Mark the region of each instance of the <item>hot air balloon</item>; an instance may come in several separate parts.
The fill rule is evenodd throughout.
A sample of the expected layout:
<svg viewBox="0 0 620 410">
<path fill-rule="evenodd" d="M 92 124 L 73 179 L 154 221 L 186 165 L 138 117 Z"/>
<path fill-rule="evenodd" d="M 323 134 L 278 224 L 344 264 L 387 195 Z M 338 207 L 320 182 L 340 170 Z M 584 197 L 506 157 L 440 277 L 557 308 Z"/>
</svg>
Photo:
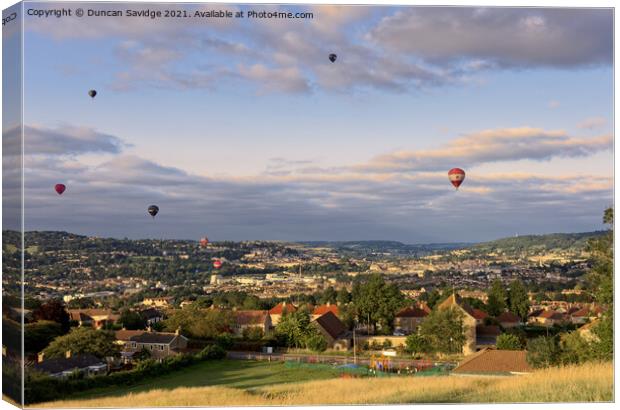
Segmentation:
<svg viewBox="0 0 620 410">
<path fill-rule="evenodd" d="M 88 91 L 88 95 L 92 98 L 93 98 L 97 95 L 97 91 L 93 89 Z"/>
<path fill-rule="evenodd" d="M 329 57 L 329 59 L 333 64 L 336 61 L 337 57 L 337 55 L 333 53 L 330 53 L 328 59 Z"/>
<path fill-rule="evenodd" d="M 448 172 L 448 176 L 450 181 L 454 187 L 458 190 L 459 186 L 461 185 L 465 178 L 465 171 L 459 168 L 453 168 Z"/>
<path fill-rule="evenodd" d="M 219 260 L 215 260 L 213 263 L 213 267 L 216 269 L 220 269 L 222 266 L 222 262 Z"/>
<path fill-rule="evenodd" d="M 148 213 L 154 218 L 157 214 L 159 211 L 159 207 L 155 205 L 152 205 L 148 207 Z"/>
<path fill-rule="evenodd" d="M 56 184 L 54 187 L 55 191 L 60 195 L 66 190 L 66 186 L 63 184 Z"/>
<path fill-rule="evenodd" d="M 202 247 L 206 247 L 208 245 L 209 241 L 207 237 L 204 237 L 200 239 L 200 244 Z"/>
</svg>

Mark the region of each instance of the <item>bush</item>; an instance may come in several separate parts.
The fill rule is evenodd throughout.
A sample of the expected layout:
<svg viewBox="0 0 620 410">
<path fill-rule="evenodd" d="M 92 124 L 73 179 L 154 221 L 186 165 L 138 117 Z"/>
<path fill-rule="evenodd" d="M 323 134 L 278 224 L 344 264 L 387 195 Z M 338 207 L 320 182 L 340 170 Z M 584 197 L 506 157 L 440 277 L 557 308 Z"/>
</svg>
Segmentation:
<svg viewBox="0 0 620 410">
<path fill-rule="evenodd" d="M 226 350 L 227 350 L 231 349 L 234 343 L 234 341 L 232 335 L 227 333 L 222 333 L 215 338 L 215 343 L 222 348 Z"/>
<path fill-rule="evenodd" d="M 518 336 L 513 334 L 509 334 L 505 333 L 498 336 L 496 343 L 497 349 L 504 350 L 521 350 L 523 346 L 522 347 L 521 341 Z"/>
<path fill-rule="evenodd" d="M 527 361 L 533 368 L 543 368 L 558 364 L 560 357 L 560 350 L 557 339 L 556 337 L 548 337 L 542 336 L 531 340 L 527 344 Z"/>
<path fill-rule="evenodd" d="M 168 357 L 159 362 L 153 359 L 148 359 L 138 362 L 134 369 L 100 376 L 78 378 L 56 379 L 35 371 L 29 371 L 26 378 L 25 391 L 25 402 L 28 404 L 59 399 L 76 392 L 80 392 L 88 389 L 111 386 L 131 385 L 144 380 L 144 378 L 159 376 L 202 361 L 222 359 L 226 356 L 226 351 L 218 345 L 209 345 L 197 354 L 181 354 Z"/>
</svg>

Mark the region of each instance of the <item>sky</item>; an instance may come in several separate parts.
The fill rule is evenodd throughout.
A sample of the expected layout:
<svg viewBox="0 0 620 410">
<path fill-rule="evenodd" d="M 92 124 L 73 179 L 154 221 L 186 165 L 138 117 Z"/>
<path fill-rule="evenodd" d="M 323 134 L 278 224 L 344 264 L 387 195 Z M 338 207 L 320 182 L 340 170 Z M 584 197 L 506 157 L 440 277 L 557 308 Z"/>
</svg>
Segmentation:
<svg viewBox="0 0 620 410">
<path fill-rule="evenodd" d="M 313 19 L 158 19 L 119 17 L 26 18 L 24 24 L 24 126 L 25 226 L 27 230 L 61 230 L 97 236 L 196 239 L 207 234 L 211 240 L 398 240 L 406 243 L 475 242 L 516 235 L 603 230 L 602 211 L 613 204 L 613 24 L 611 9 L 337 6 L 177 5 L 173 8 L 191 13 L 213 9 L 312 12 Z M 83 4 L 84 10 L 158 9 L 147 4 Z M 458 192 L 450 185 L 446 172 L 453 167 L 463 168 L 468 176 Z M 4 155 L 19 154 L 5 142 L 20 140 L 18 128 L 5 123 Z M 26 9 L 53 9 L 63 5 L 28 3 Z M 161 208 L 154 220 L 145 211 L 153 203 Z M 56 182 L 68 185 L 62 197 L 52 190 Z M 99 94 L 92 100 L 86 93 L 92 88 Z M 327 59 L 331 52 L 339 56 L 334 64 Z M 5 198 L 13 192 L 5 182 Z"/>
</svg>

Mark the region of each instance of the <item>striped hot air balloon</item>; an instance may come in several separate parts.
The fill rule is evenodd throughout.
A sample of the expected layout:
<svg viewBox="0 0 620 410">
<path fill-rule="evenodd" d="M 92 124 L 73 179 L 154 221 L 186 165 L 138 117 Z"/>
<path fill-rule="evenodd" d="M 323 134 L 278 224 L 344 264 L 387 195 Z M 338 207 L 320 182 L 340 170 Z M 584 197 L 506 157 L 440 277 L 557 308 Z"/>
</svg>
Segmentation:
<svg viewBox="0 0 620 410">
<path fill-rule="evenodd" d="M 213 263 L 213 267 L 216 269 L 220 269 L 222 266 L 222 262 L 219 260 L 215 260 Z"/>
</svg>

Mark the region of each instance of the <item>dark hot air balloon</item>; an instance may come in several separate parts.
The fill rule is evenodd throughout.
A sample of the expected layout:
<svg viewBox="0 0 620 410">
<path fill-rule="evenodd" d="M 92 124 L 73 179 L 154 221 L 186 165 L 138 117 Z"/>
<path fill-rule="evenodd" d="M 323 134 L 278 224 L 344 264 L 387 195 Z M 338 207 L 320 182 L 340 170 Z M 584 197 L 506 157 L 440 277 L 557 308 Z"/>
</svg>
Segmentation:
<svg viewBox="0 0 620 410">
<path fill-rule="evenodd" d="M 337 55 L 333 53 L 331 54 L 329 54 L 329 59 L 333 64 L 337 59 Z"/>
<path fill-rule="evenodd" d="M 461 185 L 465 178 L 465 173 L 462 169 L 458 168 L 453 168 L 448 172 L 448 176 L 450 181 L 455 188 L 458 189 L 460 185 Z"/>
<path fill-rule="evenodd" d="M 220 269 L 222 266 L 222 262 L 219 260 L 215 260 L 213 263 L 213 267 L 216 269 Z"/>
<path fill-rule="evenodd" d="M 208 245 L 209 241 L 207 237 L 204 237 L 200 239 L 200 244 L 202 247 L 206 247 Z"/>
<path fill-rule="evenodd" d="M 88 95 L 92 98 L 93 98 L 97 95 L 97 91 L 93 89 L 88 91 Z"/>
<path fill-rule="evenodd" d="M 155 205 L 152 205 L 148 207 L 148 213 L 154 218 L 157 214 L 159 211 L 159 207 Z"/>
<path fill-rule="evenodd" d="M 54 187 L 55 191 L 60 195 L 66 190 L 66 186 L 63 184 L 56 184 Z"/>
</svg>

